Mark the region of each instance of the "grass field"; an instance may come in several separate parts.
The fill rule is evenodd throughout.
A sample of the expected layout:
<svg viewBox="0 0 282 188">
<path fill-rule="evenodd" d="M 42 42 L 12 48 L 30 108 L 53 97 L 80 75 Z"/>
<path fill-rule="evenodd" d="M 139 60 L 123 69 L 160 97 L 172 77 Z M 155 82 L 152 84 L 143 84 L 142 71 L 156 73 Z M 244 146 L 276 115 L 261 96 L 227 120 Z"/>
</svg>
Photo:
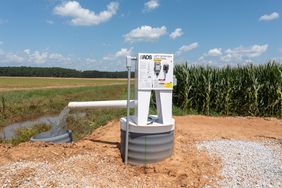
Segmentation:
<svg viewBox="0 0 282 188">
<path fill-rule="evenodd" d="M 30 120 L 43 116 L 52 115 L 58 115 L 70 101 L 104 100 L 121 99 L 126 99 L 126 80 L 122 79 L 101 79 L 51 78 L 26 78 L 4 77 L 0 77 L 0 128 L 15 122 Z M 73 120 L 68 118 L 69 123 L 68 124 L 71 129 L 74 130 L 74 137 L 79 138 L 90 132 L 91 130 L 104 124 L 110 120 L 121 116 L 125 114 L 125 110 L 121 109 L 117 109 L 113 110 L 109 109 L 97 109 L 93 110 L 88 110 L 86 116 L 82 119 Z"/>
<path fill-rule="evenodd" d="M 0 128 L 8 125 L 12 123 L 35 119 L 39 117 L 51 115 L 58 115 L 70 101 L 113 100 L 126 99 L 127 95 L 126 79 L 100 79 L 56 78 L 45 78 L 5 77 L 0 77 Z M 69 129 L 73 130 L 74 139 L 78 139 L 89 133 L 94 129 L 105 124 L 110 120 L 119 118 L 127 114 L 125 109 L 92 109 L 86 111 L 86 117 L 76 119 L 68 118 L 68 123 Z M 15 138 L 12 143 L 18 143 L 24 140 L 28 140 L 26 135 L 30 135 L 39 131 L 27 129 L 25 130 L 19 131 L 19 138 Z M 183 115 L 185 114 L 180 108 L 174 107 L 172 112 L 177 115 Z M 150 113 L 155 115 L 156 111 L 153 104 Z M 134 87 L 132 87 L 132 99 L 134 94 Z M 72 113 L 76 113 L 78 111 L 72 111 Z M 38 130 L 35 126 L 34 129 Z"/>
<path fill-rule="evenodd" d="M 126 83 L 126 79 L 96 79 L 98 78 L 93 79 L 89 78 L 90 79 L 84 78 L 56 78 L 34 77 L 0 77 L 0 92 L 3 91 L 17 90 L 36 89 L 61 88 L 69 88 L 73 87 L 90 86 L 94 86 L 118 84 L 122 84 Z"/>
</svg>

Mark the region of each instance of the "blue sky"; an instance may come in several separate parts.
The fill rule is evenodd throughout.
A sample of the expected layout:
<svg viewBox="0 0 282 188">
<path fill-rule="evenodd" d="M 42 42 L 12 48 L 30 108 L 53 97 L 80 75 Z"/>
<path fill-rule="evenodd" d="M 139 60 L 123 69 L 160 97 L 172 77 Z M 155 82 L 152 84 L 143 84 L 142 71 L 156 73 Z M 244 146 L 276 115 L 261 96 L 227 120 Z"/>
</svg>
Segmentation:
<svg viewBox="0 0 282 188">
<path fill-rule="evenodd" d="M 151 52 L 174 53 L 176 63 L 182 63 L 186 61 L 190 64 L 221 66 L 229 64 L 263 63 L 271 59 L 276 59 L 282 61 L 282 0 L 115 0 L 78 0 L 74 1 L 54 0 L 2 0 L 0 8 L 0 66 L 37 66 L 48 67 L 53 66 L 71 68 L 82 70 L 90 69 L 114 71 L 119 70 L 125 70 L 124 60 L 126 55 L 133 55 L 139 52 Z"/>
</svg>

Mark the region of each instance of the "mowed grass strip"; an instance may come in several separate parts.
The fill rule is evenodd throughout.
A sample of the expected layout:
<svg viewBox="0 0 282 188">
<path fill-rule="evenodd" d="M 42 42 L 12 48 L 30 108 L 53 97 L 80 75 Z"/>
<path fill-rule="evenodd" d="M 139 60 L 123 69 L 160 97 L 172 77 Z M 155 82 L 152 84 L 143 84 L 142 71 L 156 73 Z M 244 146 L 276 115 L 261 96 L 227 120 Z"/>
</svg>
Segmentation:
<svg viewBox="0 0 282 188">
<path fill-rule="evenodd" d="M 124 84 L 126 83 L 126 79 L 108 79 L 102 78 L 104 79 L 94 78 L 55 78 L 35 77 L 0 77 L 0 92 L 3 91 L 15 90 L 34 89 L 39 88 L 37 89 L 52 88 L 57 88 L 61 87 L 64 88 L 88 86 L 112 85 L 119 84 Z"/>
<path fill-rule="evenodd" d="M 71 101 L 80 101 L 103 100 L 113 100 L 126 99 L 126 84 L 122 85 L 110 85 L 90 87 L 69 88 L 55 89 L 34 90 L 18 91 L 0 92 L 0 127 L 4 127 L 11 123 L 27 120 L 34 119 L 38 117 L 43 116 L 59 114 L 67 104 Z M 110 114 L 115 114 L 114 110 L 108 110 L 107 112 L 109 117 L 114 117 Z"/>
</svg>

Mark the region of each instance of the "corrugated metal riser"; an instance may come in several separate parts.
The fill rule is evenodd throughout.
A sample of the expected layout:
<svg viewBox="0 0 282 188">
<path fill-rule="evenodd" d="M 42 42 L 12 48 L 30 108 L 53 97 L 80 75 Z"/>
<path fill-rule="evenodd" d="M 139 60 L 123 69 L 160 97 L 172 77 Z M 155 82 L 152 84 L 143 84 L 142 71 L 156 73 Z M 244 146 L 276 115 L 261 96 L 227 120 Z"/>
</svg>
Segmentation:
<svg viewBox="0 0 282 188">
<path fill-rule="evenodd" d="M 173 151 L 174 134 L 174 130 L 169 132 L 156 134 L 129 133 L 129 140 L 128 161 L 133 164 L 143 164 L 154 163 L 162 160 L 171 156 Z M 121 154 L 123 159 L 124 159 L 125 137 L 125 131 L 121 130 Z"/>
</svg>

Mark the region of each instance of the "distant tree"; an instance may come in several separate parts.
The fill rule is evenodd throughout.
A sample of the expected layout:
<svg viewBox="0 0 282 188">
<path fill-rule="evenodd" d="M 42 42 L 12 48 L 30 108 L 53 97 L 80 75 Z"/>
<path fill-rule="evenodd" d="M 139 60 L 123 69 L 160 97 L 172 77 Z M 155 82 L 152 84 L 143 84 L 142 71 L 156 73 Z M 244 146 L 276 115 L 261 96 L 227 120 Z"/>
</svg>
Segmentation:
<svg viewBox="0 0 282 188">
<path fill-rule="evenodd" d="M 117 72 L 112 72 L 100 71 L 94 70 L 80 71 L 73 69 L 69 69 L 57 67 L 27 67 L 21 66 L 23 67 L 0 67 L 0 76 L 13 76 L 34 77 L 67 77 L 88 78 L 127 78 L 127 72 L 125 71 Z M 134 75 L 134 73 L 132 73 L 132 78 Z"/>
</svg>

